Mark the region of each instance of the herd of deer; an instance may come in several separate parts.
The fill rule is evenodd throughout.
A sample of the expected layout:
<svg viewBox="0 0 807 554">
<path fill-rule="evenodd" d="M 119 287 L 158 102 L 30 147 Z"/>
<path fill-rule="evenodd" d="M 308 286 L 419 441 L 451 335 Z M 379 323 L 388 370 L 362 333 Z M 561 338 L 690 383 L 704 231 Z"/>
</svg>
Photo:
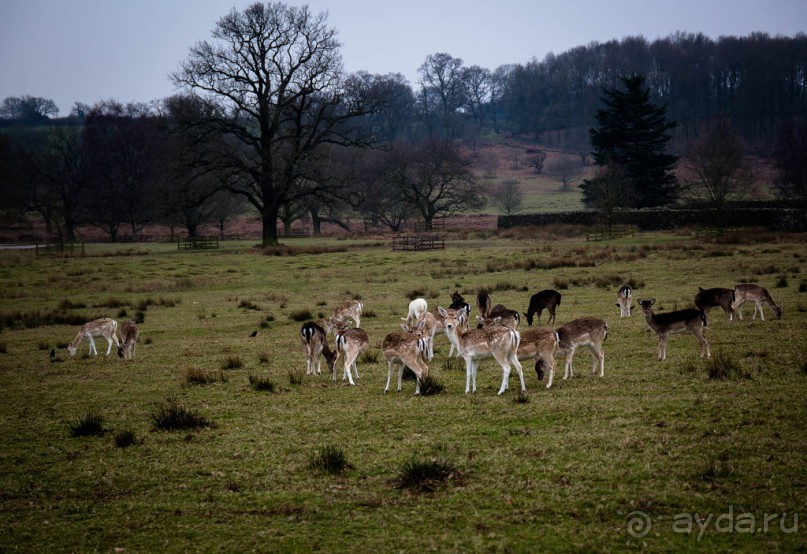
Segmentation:
<svg viewBox="0 0 807 554">
<path fill-rule="evenodd" d="M 498 395 L 508 389 L 511 367 L 516 369 L 522 391 L 526 391 L 521 360 L 535 360 L 535 370 L 540 381 L 548 371 L 547 388 L 552 387 L 556 354 L 565 354 L 564 380 L 573 377 L 573 357 L 577 348 L 588 347 L 592 355 L 592 373 L 604 377 L 604 356 L 602 345 L 609 332 L 605 321 L 591 317 L 580 317 L 556 329 L 539 327 L 519 333 L 521 314 L 500 304 L 492 306 L 490 296 L 483 292 L 477 296 L 477 327 L 469 326 L 471 307 L 457 290 L 449 307 L 429 311 L 426 300 L 419 297 L 410 303 L 407 317 L 402 318 L 401 332 L 387 334 L 380 347 L 388 366 L 387 393 L 394 368 L 398 366 L 398 391 L 400 391 L 404 367 L 409 367 L 416 376 L 416 394 L 420 391 L 421 380 L 428 374 L 427 362 L 434 356 L 434 336 L 445 333 L 451 345 L 449 356 L 456 355 L 464 359 L 466 367 L 466 392 L 476 392 L 476 378 L 479 361 L 491 357 L 502 367 L 503 376 Z M 700 289 L 694 298 L 695 308 L 657 314 L 652 311 L 656 299 L 638 300 L 648 325 L 659 337 L 658 360 L 666 360 L 666 346 L 670 334 L 689 331 L 701 345 L 700 356 L 711 356 L 710 346 L 704 335 L 707 320 L 706 313 L 712 307 L 721 306 L 731 321 L 736 313 L 742 319 L 742 307 L 747 301 L 755 304 L 753 319 L 759 314 L 764 321 L 763 305 L 770 307 L 778 320 L 783 312 L 765 288 L 754 284 L 738 284 L 733 289 L 723 288 Z M 325 357 L 329 369 L 336 381 L 336 363 L 343 359 L 343 380 L 352 384 L 359 376 L 356 358 L 370 347 L 369 336 L 359 325 L 364 304 L 354 300 L 338 306 L 324 327 L 310 320 L 301 327 L 301 341 L 306 357 L 306 375 L 321 374 L 321 356 Z M 68 348 L 69 355 L 74 356 L 82 340 L 89 341 L 89 353 L 97 355 L 94 338 L 103 337 L 108 341 L 107 356 L 115 343 L 120 358 L 133 359 L 139 331 L 131 319 L 124 322 L 118 340 L 116 319 L 102 318 L 84 324 Z M 548 312 L 547 324 L 555 323 L 556 308 L 561 304 L 561 294 L 548 288 L 532 296 L 525 316 L 530 327 L 536 314 L 538 323 L 544 310 Z M 632 308 L 632 289 L 626 285 L 617 290 L 617 303 L 621 317 L 630 317 Z M 330 349 L 327 340 L 329 332 L 335 336 L 335 351 Z"/>
<path fill-rule="evenodd" d="M 592 355 L 592 374 L 604 375 L 604 356 L 602 345 L 609 332 L 605 321 L 591 317 L 578 318 L 556 329 L 536 328 L 519 333 L 521 314 L 500 304 L 492 306 L 490 296 L 484 292 L 477 295 L 476 304 L 478 311 L 476 329 L 469 326 L 471 307 L 456 290 L 449 307 L 429 311 L 426 300 L 419 297 L 410 303 L 407 317 L 402 318 L 402 332 L 389 333 L 381 343 L 381 350 L 388 366 L 388 375 L 384 393 L 388 392 L 394 368 L 398 366 L 398 392 L 401 388 L 404 367 L 409 367 L 416 377 L 416 394 L 420 392 L 421 381 L 428 373 L 426 362 L 432 360 L 434 336 L 445 333 L 451 345 L 449 356 L 456 355 L 464 359 L 466 368 L 466 393 L 476 392 L 476 378 L 479 360 L 494 358 L 504 372 L 498 395 L 508 389 L 511 369 L 515 367 L 522 391 L 526 391 L 521 360 L 535 360 L 535 370 L 540 381 L 548 371 L 547 388 L 552 387 L 556 354 L 566 354 L 563 380 L 573 378 L 573 357 L 577 348 L 588 347 Z M 652 311 L 656 299 L 638 300 L 648 325 L 659 337 L 658 360 L 666 360 L 666 348 L 669 334 L 688 332 L 695 336 L 701 347 L 700 356 L 712 357 L 709 344 L 703 334 L 707 325 L 706 312 L 712 307 L 721 306 L 732 321 L 736 312 L 742 320 L 742 305 L 747 302 L 755 302 L 754 320 L 757 314 L 764 320 L 763 305 L 772 308 L 777 319 L 781 318 L 782 306 L 776 304 L 766 289 L 755 284 L 740 284 L 731 289 L 722 288 L 700 289 L 694 300 L 696 308 L 656 314 Z M 301 340 L 307 361 L 307 374 L 321 374 L 320 356 L 324 356 L 335 381 L 337 362 L 343 359 L 343 379 L 352 385 L 359 376 L 355 359 L 371 345 L 367 333 L 359 327 L 363 304 L 354 300 L 339 306 L 323 326 L 311 321 L 301 327 Z M 561 293 L 548 289 L 532 295 L 526 315 L 528 326 L 547 309 L 549 315 L 546 323 L 555 323 L 555 308 L 561 304 Z M 633 289 L 626 285 L 618 289 L 617 302 L 621 317 L 631 317 Z M 327 337 L 330 332 L 335 336 L 335 352 L 328 347 Z M 351 328 L 348 318 L 352 319 L 356 326 Z"/>
</svg>

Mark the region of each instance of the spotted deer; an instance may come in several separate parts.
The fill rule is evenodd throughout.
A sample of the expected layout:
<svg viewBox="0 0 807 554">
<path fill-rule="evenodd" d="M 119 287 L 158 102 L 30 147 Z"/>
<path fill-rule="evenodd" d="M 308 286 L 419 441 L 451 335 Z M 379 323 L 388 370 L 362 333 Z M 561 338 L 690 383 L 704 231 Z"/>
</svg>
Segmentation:
<svg viewBox="0 0 807 554">
<path fill-rule="evenodd" d="M 735 299 L 735 294 L 733 289 L 723 288 L 715 288 L 705 289 L 698 287 L 699 291 L 695 296 L 693 301 L 696 308 L 707 313 L 712 307 L 721 306 L 731 322 L 734 318 L 735 311 L 733 306 Z"/>
<path fill-rule="evenodd" d="M 744 303 L 749 301 L 754 302 L 755 306 L 752 320 L 756 318 L 757 313 L 759 313 L 762 321 L 764 321 L 763 305 L 767 305 L 772 309 L 777 320 L 782 318 L 782 305 L 777 305 L 768 291 L 764 287 L 754 284 L 737 284 L 734 289 L 735 300 L 733 306 L 742 321 L 742 307 Z"/>
<path fill-rule="evenodd" d="M 522 392 L 526 391 L 522 367 L 517 357 L 517 352 L 520 340 L 520 336 L 518 332 L 500 325 L 495 325 L 482 329 L 471 329 L 460 334 L 460 322 L 456 312 L 451 313 L 439 306 L 438 311 L 443 319 L 447 335 L 455 335 L 459 347 L 459 351 L 466 364 L 466 394 L 470 392 L 476 393 L 476 377 L 480 360 L 492 357 L 498 362 L 503 372 L 502 384 L 497 394 L 501 395 L 509 386 L 509 377 L 511 370 L 511 365 L 515 367 L 519 377 Z"/>
<path fill-rule="evenodd" d="M 494 321 L 498 319 L 500 324 L 512 329 L 516 330 L 520 323 L 520 313 L 515 310 L 511 310 L 500 304 L 498 304 L 489 311 L 488 317 L 476 316 L 477 322 L 477 328 L 481 329 L 492 325 Z"/>
<path fill-rule="evenodd" d="M 632 308 L 632 291 L 631 287 L 627 285 L 622 285 L 618 291 L 617 296 L 617 305 L 620 309 L 620 317 L 630 317 Z"/>
<path fill-rule="evenodd" d="M 83 324 L 74 340 L 69 343 L 68 348 L 68 352 L 71 357 L 75 356 L 78 345 L 84 340 L 89 340 L 89 353 L 97 356 L 97 350 L 95 345 L 94 338 L 103 337 L 108 341 L 108 348 L 106 355 L 108 356 L 111 351 L 113 342 L 119 348 L 120 342 L 117 336 L 117 324 L 116 320 L 109 318 L 102 318 Z"/>
<path fill-rule="evenodd" d="M 135 353 L 135 346 L 139 336 L 139 331 L 133 320 L 126 320 L 121 327 L 121 343 L 118 347 L 118 354 L 120 358 L 129 359 L 134 359 Z"/>
<path fill-rule="evenodd" d="M 539 328 L 535 329 L 530 329 L 520 334 L 521 335 L 519 345 L 517 349 L 517 356 L 519 360 L 535 359 L 535 370 L 540 382 L 543 378 L 545 370 L 549 369 L 549 376 L 546 388 L 551 388 L 553 380 L 555 367 L 555 361 L 554 357 L 558 346 L 558 336 L 556 332 L 552 330 L 544 328 Z"/>
<path fill-rule="evenodd" d="M 404 333 L 389 333 L 382 342 L 381 349 L 388 365 L 388 377 L 384 393 L 388 392 L 392 375 L 395 365 L 399 363 L 397 392 L 401 391 L 403 374 L 405 367 L 409 367 L 416 376 L 416 387 L 415 394 L 419 394 L 421 381 L 428 373 L 428 369 L 423 360 L 423 355 L 426 350 L 426 341 L 421 335 L 420 326 L 412 328 L 402 322 L 401 327 Z"/>
<path fill-rule="evenodd" d="M 563 380 L 573 378 L 573 359 L 576 349 L 580 347 L 587 347 L 592 355 L 592 375 L 596 374 L 598 364 L 600 377 L 604 377 L 604 353 L 602 349 L 602 343 L 607 339 L 608 327 L 606 322 L 600 319 L 588 317 L 582 317 L 574 320 L 562 326 L 556 330 L 559 338 L 559 352 L 565 353 L 566 359 Z"/>
<path fill-rule="evenodd" d="M 330 348 L 327 341 L 327 334 L 324 328 L 312 321 L 310 321 L 302 325 L 300 332 L 301 343 L 306 359 L 306 375 L 321 375 L 321 356 L 325 357 L 327 366 L 329 371 L 333 372 L 336 355 Z"/>
<path fill-rule="evenodd" d="M 348 380 L 351 386 L 355 384 L 351 374 L 351 367 L 355 373 L 356 380 L 360 379 L 356 362 L 356 358 L 369 347 L 369 339 L 367 334 L 362 328 L 348 328 L 348 323 L 340 320 L 336 321 L 332 321 L 337 354 L 334 361 L 333 380 L 336 381 L 336 371 L 335 367 L 340 358 L 344 358 L 344 368 L 342 381 Z"/>
<path fill-rule="evenodd" d="M 655 303 L 655 299 L 637 301 L 641 307 L 648 325 L 659 337 L 658 360 L 666 360 L 666 348 L 669 334 L 687 332 L 691 333 L 697 339 L 701 346 L 700 357 L 711 357 L 710 346 L 704 335 L 704 331 L 707 324 L 706 313 L 696 309 L 686 309 L 666 313 L 654 314 L 652 308 Z"/>
<path fill-rule="evenodd" d="M 351 300 L 336 307 L 334 311 L 333 319 L 339 320 L 343 320 L 349 317 L 354 320 L 357 328 L 360 327 L 360 319 L 363 309 L 363 304 L 357 300 Z"/>
</svg>

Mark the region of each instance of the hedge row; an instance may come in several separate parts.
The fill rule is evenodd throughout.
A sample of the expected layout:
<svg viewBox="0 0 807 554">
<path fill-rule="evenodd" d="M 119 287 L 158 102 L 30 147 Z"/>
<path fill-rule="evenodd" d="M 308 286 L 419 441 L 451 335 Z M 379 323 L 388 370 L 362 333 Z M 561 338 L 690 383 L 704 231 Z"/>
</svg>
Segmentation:
<svg viewBox="0 0 807 554">
<path fill-rule="evenodd" d="M 774 231 L 803 232 L 807 229 L 807 210 L 786 208 L 736 208 L 727 210 L 701 209 L 657 209 L 621 210 L 614 212 L 610 224 L 615 225 L 631 225 L 645 231 L 674 229 L 691 226 L 704 227 L 763 227 Z M 499 216 L 497 225 L 500 229 L 523 226 L 537 226 L 557 224 L 571 224 L 593 226 L 601 226 L 609 223 L 602 213 L 595 211 L 573 211 L 552 213 Z"/>
</svg>

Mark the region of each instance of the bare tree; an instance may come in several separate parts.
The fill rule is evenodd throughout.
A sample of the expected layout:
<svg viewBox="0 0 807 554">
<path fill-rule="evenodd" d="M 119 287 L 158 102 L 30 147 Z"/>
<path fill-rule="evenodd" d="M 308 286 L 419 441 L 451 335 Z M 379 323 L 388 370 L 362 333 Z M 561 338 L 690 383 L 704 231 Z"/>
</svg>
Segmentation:
<svg viewBox="0 0 807 554">
<path fill-rule="evenodd" d="M 788 198 L 807 198 L 807 124 L 792 122 L 784 127 L 774 156 L 774 160 L 778 173 L 776 185 L 783 197 Z"/>
<path fill-rule="evenodd" d="M 492 77 L 490 71 L 479 66 L 474 65 L 463 70 L 463 82 L 466 88 L 464 96 L 466 109 L 476 123 L 477 129 L 481 129 L 485 121 L 490 104 L 492 81 Z"/>
<path fill-rule="evenodd" d="M 546 152 L 543 150 L 537 150 L 529 159 L 529 163 L 535 170 L 538 175 L 542 174 L 547 156 Z"/>
<path fill-rule="evenodd" d="M 430 130 L 435 133 L 433 120 L 436 118 L 440 126 L 440 135 L 450 138 L 454 136 L 455 130 L 454 120 L 458 109 L 465 103 L 465 84 L 461 58 L 455 58 L 446 53 L 439 53 L 428 56 L 426 60 L 419 68 L 420 82 L 419 103 L 426 123 Z"/>
<path fill-rule="evenodd" d="M 489 194 L 490 202 L 506 215 L 511 215 L 519 211 L 523 207 L 524 196 L 517 179 L 506 179 L 501 183 L 492 188 Z"/>
<path fill-rule="evenodd" d="M 576 156 L 574 157 L 570 155 L 561 154 L 552 158 L 546 165 L 545 173 L 559 180 L 561 184 L 561 189 L 564 193 L 569 191 L 572 183 L 581 176 L 582 170 L 580 163 Z"/>
<path fill-rule="evenodd" d="M 631 180 L 624 169 L 616 164 L 599 168 L 593 178 L 580 185 L 583 190 L 583 200 L 585 205 L 600 212 L 609 227 L 613 222 L 614 214 L 617 208 L 632 204 L 635 194 Z"/>
<path fill-rule="evenodd" d="M 431 229 L 435 217 L 481 208 L 485 202 L 483 187 L 475 181 L 470 162 L 453 142 L 444 139 L 430 138 L 414 146 L 401 143 L 396 144 L 391 152 L 386 179 L 390 186 L 395 188 L 401 200 L 412 207 L 422 219 L 427 230 Z"/>
<path fill-rule="evenodd" d="M 35 97 L 27 95 L 20 97 L 7 97 L 0 106 L 0 118 L 4 118 L 32 122 L 48 119 L 49 116 L 58 115 L 59 110 L 53 100 L 40 97 Z"/>
<path fill-rule="evenodd" d="M 212 117 L 206 122 L 211 131 L 226 137 L 227 148 L 220 151 L 219 163 L 229 174 L 225 188 L 247 200 L 262 216 L 262 245 L 277 245 L 277 218 L 282 205 L 296 202 L 313 191 L 297 189 L 308 157 L 325 143 L 350 144 L 357 140 L 346 124 L 355 117 L 369 112 L 361 79 L 345 79 L 335 30 L 326 26 L 327 13 L 313 15 L 307 6 L 296 7 L 278 3 L 254 3 L 241 12 L 234 9 L 218 21 L 213 32 L 216 43 L 204 41 L 192 47 L 188 58 L 172 76 L 175 85 L 217 100 L 223 108 L 222 116 Z"/>
<path fill-rule="evenodd" d="M 741 198 L 748 193 L 754 182 L 752 171 L 745 158 L 745 149 L 742 139 L 727 120 L 721 120 L 709 130 L 703 139 L 696 143 L 684 165 L 692 173 L 692 178 L 687 180 L 683 191 L 684 195 L 696 200 L 705 201 L 719 209 L 723 207 L 727 200 Z"/>
</svg>

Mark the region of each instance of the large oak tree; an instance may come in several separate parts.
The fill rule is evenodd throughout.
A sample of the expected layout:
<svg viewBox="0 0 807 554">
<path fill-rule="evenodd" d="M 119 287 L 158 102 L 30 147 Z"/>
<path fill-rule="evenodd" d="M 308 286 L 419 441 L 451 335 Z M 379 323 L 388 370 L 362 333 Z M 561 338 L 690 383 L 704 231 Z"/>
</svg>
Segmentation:
<svg viewBox="0 0 807 554">
<path fill-rule="evenodd" d="M 305 182 L 308 161 L 324 143 L 351 144 L 356 139 L 347 123 L 355 117 L 368 111 L 361 92 L 362 79 L 345 79 L 335 30 L 326 25 L 327 13 L 313 15 L 305 5 L 299 7 L 279 3 L 254 3 L 242 11 L 233 10 L 218 21 L 212 34 L 215 42 L 203 41 L 192 47 L 188 58 L 172 76 L 174 84 L 219 103 L 224 109 L 223 116 L 210 118 L 207 124 L 223 136 L 228 147 L 220 149 L 218 162 L 227 176 L 226 189 L 243 197 L 262 215 L 262 245 L 267 246 L 277 245 L 277 218 L 282 207 L 298 202 L 308 195 L 320 193 L 315 187 L 300 188 L 298 183 Z"/>
</svg>

